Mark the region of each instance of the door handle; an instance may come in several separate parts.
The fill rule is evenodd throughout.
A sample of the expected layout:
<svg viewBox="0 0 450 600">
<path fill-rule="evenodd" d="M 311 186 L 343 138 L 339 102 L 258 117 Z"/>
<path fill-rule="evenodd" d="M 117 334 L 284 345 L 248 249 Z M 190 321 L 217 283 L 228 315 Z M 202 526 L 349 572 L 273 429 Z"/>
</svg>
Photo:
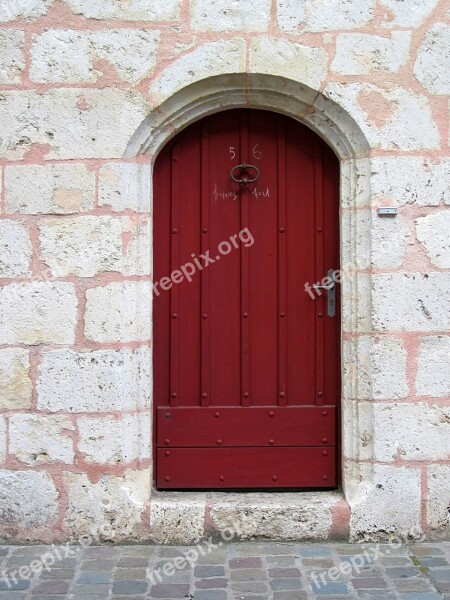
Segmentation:
<svg viewBox="0 0 450 600">
<path fill-rule="evenodd" d="M 327 315 L 330 317 L 335 317 L 336 313 L 336 286 L 334 278 L 334 272 L 332 269 L 327 272 L 328 279 L 332 282 L 328 285 L 313 285 L 312 287 L 316 289 L 323 289 L 327 291 Z"/>
</svg>

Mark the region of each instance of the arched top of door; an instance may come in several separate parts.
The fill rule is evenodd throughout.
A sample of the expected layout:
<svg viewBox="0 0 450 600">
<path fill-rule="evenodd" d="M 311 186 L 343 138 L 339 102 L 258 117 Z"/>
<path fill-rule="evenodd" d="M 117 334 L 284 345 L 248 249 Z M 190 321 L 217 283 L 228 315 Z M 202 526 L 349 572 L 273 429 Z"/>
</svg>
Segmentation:
<svg viewBox="0 0 450 600">
<path fill-rule="evenodd" d="M 353 160 L 367 157 L 369 153 L 369 145 L 365 136 L 352 116 L 330 97 L 299 82 L 279 76 L 260 74 L 237 73 L 213 76 L 196 82 L 180 89 L 153 109 L 135 133 L 128 146 L 125 155 L 128 159 L 143 153 L 152 156 L 154 160 L 164 145 L 181 130 L 190 124 L 211 114 L 224 110 L 235 108 L 249 108 L 270 110 L 285 115 L 303 123 L 318 134 L 333 150 L 341 161 Z"/>
</svg>

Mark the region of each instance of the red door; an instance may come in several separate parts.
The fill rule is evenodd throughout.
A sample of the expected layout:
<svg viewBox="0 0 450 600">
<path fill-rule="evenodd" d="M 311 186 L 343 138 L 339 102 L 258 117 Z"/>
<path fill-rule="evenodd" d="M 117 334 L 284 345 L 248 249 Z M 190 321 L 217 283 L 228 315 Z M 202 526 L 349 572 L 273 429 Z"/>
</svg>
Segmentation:
<svg viewBox="0 0 450 600">
<path fill-rule="evenodd" d="M 226 488 L 230 489 L 331 488 L 337 485 L 337 414 L 340 395 L 339 308 L 335 306 L 333 286 L 328 292 L 311 287 L 339 267 L 338 236 L 339 165 L 335 156 L 316 134 L 297 122 L 269 111 L 229 110 L 199 121 L 178 134 L 162 151 L 155 165 L 154 217 L 154 370 L 156 484 L 159 489 Z"/>
</svg>

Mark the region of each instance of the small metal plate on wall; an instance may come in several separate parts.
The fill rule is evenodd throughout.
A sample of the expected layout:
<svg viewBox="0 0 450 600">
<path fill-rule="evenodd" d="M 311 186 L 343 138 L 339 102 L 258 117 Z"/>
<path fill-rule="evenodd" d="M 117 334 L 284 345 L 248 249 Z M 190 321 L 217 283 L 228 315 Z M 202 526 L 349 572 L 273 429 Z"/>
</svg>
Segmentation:
<svg viewBox="0 0 450 600">
<path fill-rule="evenodd" d="M 379 216 L 388 216 L 392 217 L 397 215 L 398 211 L 399 210 L 395 207 L 382 207 L 377 210 Z"/>
</svg>

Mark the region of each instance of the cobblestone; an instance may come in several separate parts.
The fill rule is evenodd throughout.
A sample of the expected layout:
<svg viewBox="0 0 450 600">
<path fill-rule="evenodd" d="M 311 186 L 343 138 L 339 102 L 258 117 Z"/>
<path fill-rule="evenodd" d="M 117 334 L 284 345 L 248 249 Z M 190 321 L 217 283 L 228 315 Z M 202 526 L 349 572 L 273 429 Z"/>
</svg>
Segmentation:
<svg viewBox="0 0 450 600">
<path fill-rule="evenodd" d="M 20 579 L 19 569 L 28 569 L 33 561 L 38 561 L 52 548 L 43 546 L 0 546 L 0 600 L 150 600 L 154 599 L 169 600 L 400 600 L 450 600 L 450 542 L 394 547 L 384 544 L 329 544 L 317 545 L 246 543 L 225 546 L 199 557 L 198 561 L 179 561 L 192 549 L 188 547 L 144 546 L 91 547 L 84 550 L 75 547 L 77 556 L 63 559 L 33 573 L 29 579 Z"/>
</svg>

